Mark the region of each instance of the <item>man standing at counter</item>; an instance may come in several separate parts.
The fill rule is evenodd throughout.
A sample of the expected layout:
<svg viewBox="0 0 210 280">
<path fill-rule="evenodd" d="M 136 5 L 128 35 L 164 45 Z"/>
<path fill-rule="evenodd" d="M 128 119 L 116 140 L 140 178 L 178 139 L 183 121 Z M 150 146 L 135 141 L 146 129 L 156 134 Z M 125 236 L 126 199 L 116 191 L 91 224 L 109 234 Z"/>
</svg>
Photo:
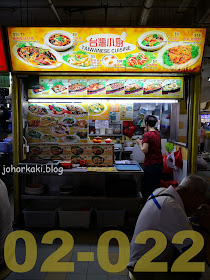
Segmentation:
<svg viewBox="0 0 210 280">
<path fill-rule="evenodd" d="M 157 188 L 160 181 L 161 176 L 163 167 L 163 163 L 161 149 L 161 137 L 159 132 L 155 130 L 155 126 L 157 122 L 157 118 L 153 115 L 149 115 L 145 117 L 145 129 L 146 133 L 142 136 L 142 141 L 138 139 L 137 141 L 136 141 L 139 146 L 141 150 L 145 155 L 144 166 L 143 168 L 144 172 L 144 183 L 142 191 L 143 199 L 147 199 L 150 194 Z"/>
</svg>

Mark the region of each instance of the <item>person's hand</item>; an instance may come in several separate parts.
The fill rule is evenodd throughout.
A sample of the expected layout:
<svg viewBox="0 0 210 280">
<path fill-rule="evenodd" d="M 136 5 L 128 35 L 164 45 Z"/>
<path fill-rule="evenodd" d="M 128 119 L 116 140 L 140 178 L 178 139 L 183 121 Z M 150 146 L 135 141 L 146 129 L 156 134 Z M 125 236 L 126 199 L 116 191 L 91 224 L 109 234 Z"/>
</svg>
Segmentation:
<svg viewBox="0 0 210 280">
<path fill-rule="evenodd" d="M 197 212 L 198 217 L 199 215 L 199 225 L 202 227 L 208 229 L 206 230 L 210 230 L 210 205 L 204 204 L 202 204 L 202 205 L 198 207 Z"/>
<path fill-rule="evenodd" d="M 142 142 L 140 139 L 137 139 L 136 142 L 138 146 L 140 146 Z"/>
</svg>

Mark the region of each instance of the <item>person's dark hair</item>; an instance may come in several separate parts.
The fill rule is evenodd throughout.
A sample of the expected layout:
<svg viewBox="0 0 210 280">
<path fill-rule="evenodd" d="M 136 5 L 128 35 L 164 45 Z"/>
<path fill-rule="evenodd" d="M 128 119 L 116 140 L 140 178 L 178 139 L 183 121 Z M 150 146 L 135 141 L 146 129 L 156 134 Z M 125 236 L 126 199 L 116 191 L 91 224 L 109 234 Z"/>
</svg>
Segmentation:
<svg viewBox="0 0 210 280">
<path fill-rule="evenodd" d="M 203 128 L 204 127 L 204 123 L 202 121 L 201 123 L 201 127 Z"/>
<path fill-rule="evenodd" d="M 154 127 L 156 125 L 157 121 L 158 121 L 156 117 L 152 115 L 147 115 L 145 118 L 145 123 L 149 125 L 150 127 Z"/>
</svg>

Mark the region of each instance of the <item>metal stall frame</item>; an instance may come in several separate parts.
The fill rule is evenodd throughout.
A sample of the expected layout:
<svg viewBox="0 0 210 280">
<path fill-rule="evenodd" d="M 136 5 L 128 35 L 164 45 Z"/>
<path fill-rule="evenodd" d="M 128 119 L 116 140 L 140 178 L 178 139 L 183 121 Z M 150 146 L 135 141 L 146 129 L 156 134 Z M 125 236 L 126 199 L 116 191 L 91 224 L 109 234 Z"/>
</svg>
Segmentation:
<svg viewBox="0 0 210 280">
<path fill-rule="evenodd" d="M 188 151 L 188 174 L 194 174 L 196 171 L 197 145 L 197 136 L 198 118 L 200 102 L 200 95 L 201 91 L 200 86 L 200 74 L 191 76 L 191 85 L 189 95 L 189 110 L 188 114 L 189 122 L 188 141 L 187 145 Z M 13 133 L 14 143 L 13 141 L 14 149 L 14 160 L 13 162 L 15 167 L 17 167 L 20 161 L 23 150 L 22 146 L 23 142 L 22 135 L 22 127 L 23 129 L 21 108 L 23 100 L 22 93 L 22 81 L 21 77 L 13 73 L 13 90 L 12 94 L 13 102 Z M 20 220 L 20 214 L 21 209 L 20 204 L 20 187 L 19 174 L 15 172 L 14 176 L 15 194 L 15 221 L 17 224 Z M 155 75 L 147 74 L 149 73 L 139 74 L 135 73 L 134 76 L 159 76 L 182 76 L 175 73 L 173 74 L 159 73 Z M 121 76 L 133 76 L 130 72 L 123 75 L 121 72 Z M 115 76 L 115 74 L 106 73 L 106 77 L 107 76 Z M 103 77 L 105 74 L 97 75 Z M 96 75 L 94 72 L 94 76 Z"/>
</svg>

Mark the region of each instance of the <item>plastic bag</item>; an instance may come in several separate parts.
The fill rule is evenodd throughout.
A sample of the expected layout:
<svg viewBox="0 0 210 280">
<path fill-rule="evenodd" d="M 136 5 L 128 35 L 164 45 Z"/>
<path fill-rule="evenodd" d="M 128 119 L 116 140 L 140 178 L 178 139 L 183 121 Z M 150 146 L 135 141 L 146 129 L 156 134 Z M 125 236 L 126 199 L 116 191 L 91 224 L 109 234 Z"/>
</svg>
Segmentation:
<svg viewBox="0 0 210 280">
<path fill-rule="evenodd" d="M 173 168 L 168 167 L 167 164 L 167 155 L 163 155 L 162 158 L 163 156 L 163 169 L 162 173 L 165 174 L 172 174 L 173 172 Z"/>
</svg>

